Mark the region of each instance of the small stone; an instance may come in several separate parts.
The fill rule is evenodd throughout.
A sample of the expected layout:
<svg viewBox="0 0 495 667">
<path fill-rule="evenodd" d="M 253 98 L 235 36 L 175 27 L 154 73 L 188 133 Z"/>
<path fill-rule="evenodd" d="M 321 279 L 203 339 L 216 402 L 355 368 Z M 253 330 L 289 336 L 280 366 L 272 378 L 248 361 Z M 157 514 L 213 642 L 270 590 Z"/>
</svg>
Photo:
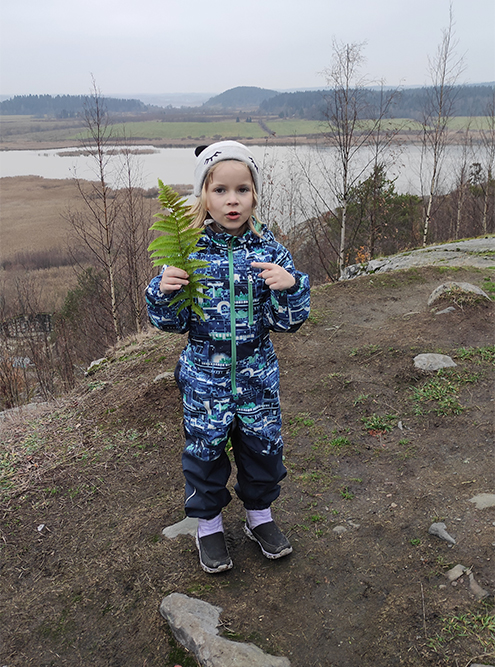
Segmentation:
<svg viewBox="0 0 495 667">
<path fill-rule="evenodd" d="M 491 493 L 481 493 L 468 500 L 468 501 L 476 504 L 476 509 L 484 509 L 490 507 L 495 507 L 495 494 Z"/>
<path fill-rule="evenodd" d="M 429 533 L 438 537 L 454 545 L 456 542 L 454 538 L 450 536 L 447 532 L 445 523 L 440 522 L 436 523 L 433 523 L 430 527 L 428 531 Z"/>
<path fill-rule="evenodd" d="M 467 568 L 461 564 L 458 564 L 445 573 L 445 575 L 448 579 L 450 582 L 455 581 L 463 575 L 467 570 Z"/>
<path fill-rule="evenodd" d="M 333 532 L 339 535 L 341 535 L 347 532 L 347 528 L 344 526 L 338 525 L 340 526 L 336 526 L 333 528 Z"/>
<path fill-rule="evenodd" d="M 456 308 L 452 306 L 450 306 L 448 307 L 435 313 L 435 316 L 451 313 L 456 311 Z"/>
<path fill-rule="evenodd" d="M 190 535 L 194 537 L 196 534 L 198 523 L 198 519 L 196 518 L 187 517 L 179 522 L 163 529 L 162 531 L 162 535 L 170 539 L 174 539 L 180 535 Z"/>
<path fill-rule="evenodd" d="M 152 382 L 157 383 L 161 381 L 171 381 L 175 380 L 174 372 L 170 371 L 167 371 L 156 376 Z"/>
<path fill-rule="evenodd" d="M 449 356 L 445 355 L 430 353 L 424 353 L 426 354 L 421 354 L 414 357 L 414 363 L 415 367 L 426 371 L 435 371 L 443 368 L 454 367 L 458 365 Z"/>
<path fill-rule="evenodd" d="M 469 573 L 469 583 L 471 592 L 475 595 L 476 599 L 479 600 L 484 599 L 485 597 L 489 596 L 489 592 L 484 589 L 476 582 L 472 573 Z"/>
<path fill-rule="evenodd" d="M 99 370 L 101 366 L 108 363 L 108 359 L 106 358 L 101 358 L 91 362 L 85 373 L 86 376 L 90 375 L 94 373 L 98 370 Z"/>
</svg>

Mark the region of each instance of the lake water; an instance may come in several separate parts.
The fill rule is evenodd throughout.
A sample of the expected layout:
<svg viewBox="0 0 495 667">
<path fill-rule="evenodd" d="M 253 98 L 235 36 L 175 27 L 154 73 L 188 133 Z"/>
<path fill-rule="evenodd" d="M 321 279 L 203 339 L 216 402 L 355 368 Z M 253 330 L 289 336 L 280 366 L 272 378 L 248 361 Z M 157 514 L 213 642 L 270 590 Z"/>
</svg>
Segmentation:
<svg viewBox="0 0 495 667">
<path fill-rule="evenodd" d="M 27 175 L 36 175 L 45 178 L 60 179 L 77 177 L 83 179 L 96 180 L 97 176 L 94 169 L 93 159 L 89 156 L 81 154 L 75 155 L 77 148 L 68 149 L 13 151 L 0 151 L 0 177 Z M 156 187 L 159 178 L 164 182 L 170 184 L 192 184 L 195 161 L 194 151 L 190 148 L 156 148 L 149 146 L 133 147 L 133 149 L 145 153 L 133 155 L 134 173 L 139 175 L 140 186 L 147 188 Z M 287 170 L 303 166 L 317 174 L 322 154 L 328 159 L 333 149 L 316 150 L 310 146 L 299 146 L 295 149 L 287 146 L 277 146 L 271 147 L 251 146 L 253 153 L 274 181 L 282 179 Z M 420 193 L 420 147 L 416 145 L 406 145 L 387 156 L 388 176 L 396 179 L 396 188 L 399 192 Z M 462 153 L 462 146 L 449 146 L 443 168 L 446 188 L 454 182 L 454 165 Z M 118 175 L 123 159 L 117 155 L 111 161 L 108 172 L 108 180 L 113 186 L 118 185 Z"/>
</svg>

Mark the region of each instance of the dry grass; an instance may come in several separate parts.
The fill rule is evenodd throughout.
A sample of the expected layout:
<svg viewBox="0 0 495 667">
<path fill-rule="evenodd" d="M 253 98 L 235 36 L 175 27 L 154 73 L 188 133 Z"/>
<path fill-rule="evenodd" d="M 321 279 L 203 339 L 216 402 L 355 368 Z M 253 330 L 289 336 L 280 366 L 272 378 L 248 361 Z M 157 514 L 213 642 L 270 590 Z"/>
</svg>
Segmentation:
<svg viewBox="0 0 495 667">
<path fill-rule="evenodd" d="M 81 207 L 74 183 L 70 180 L 59 180 L 45 179 L 35 176 L 0 178 L 0 192 L 2 204 L 0 211 L 0 226 L 1 260 L 11 259 L 19 251 L 31 251 L 48 250 L 68 245 L 69 228 L 61 215 L 70 207 L 76 210 Z"/>
</svg>

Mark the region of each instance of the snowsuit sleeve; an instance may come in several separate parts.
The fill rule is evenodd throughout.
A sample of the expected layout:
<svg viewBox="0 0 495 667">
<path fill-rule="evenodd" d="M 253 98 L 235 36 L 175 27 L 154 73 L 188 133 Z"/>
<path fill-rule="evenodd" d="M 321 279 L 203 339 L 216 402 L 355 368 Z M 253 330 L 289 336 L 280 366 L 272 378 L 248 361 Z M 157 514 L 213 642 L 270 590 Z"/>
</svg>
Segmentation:
<svg viewBox="0 0 495 667">
<path fill-rule="evenodd" d="M 263 314 L 263 325 L 274 332 L 293 332 L 297 331 L 310 314 L 310 288 L 308 275 L 295 270 L 292 258 L 288 250 L 280 245 L 278 254 L 273 261 L 287 270 L 296 280 L 295 285 L 290 289 L 281 291 L 277 290 L 270 290 L 270 295 L 264 305 Z"/>
<path fill-rule="evenodd" d="M 190 308 L 183 308 L 180 313 L 177 312 L 180 306 L 180 302 L 170 306 L 170 302 L 176 293 L 166 294 L 162 293 L 159 288 L 161 278 L 161 274 L 152 279 L 145 292 L 148 314 L 151 323 L 160 330 L 178 333 L 184 333 L 188 331 L 190 326 Z"/>
</svg>

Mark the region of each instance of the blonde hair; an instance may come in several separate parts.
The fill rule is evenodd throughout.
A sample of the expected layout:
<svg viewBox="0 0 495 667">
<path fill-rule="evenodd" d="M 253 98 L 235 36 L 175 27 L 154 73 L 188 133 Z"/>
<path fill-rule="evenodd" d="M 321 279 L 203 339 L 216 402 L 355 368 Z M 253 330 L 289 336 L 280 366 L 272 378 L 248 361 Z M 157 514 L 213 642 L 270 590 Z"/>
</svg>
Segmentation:
<svg viewBox="0 0 495 667">
<path fill-rule="evenodd" d="M 194 217 L 190 226 L 193 228 L 199 228 L 204 226 L 204 222 L 208 217 L 208 210 L 206 202 L 207 189 L 211 182 L 216 168 L 222 162 L 217 162 L 208 172 L 202 186 L 201 194 L 197 199 L 196 203 L 191 206 L 190 213 Z M 259 229 L 260 223 L 254 213 L 258 203 L 258 196 L 250 169 L 245 165 L 250 175 L 253 192 L 253 209 L 247 223 L 250 230 L 259 237 L 263 236 Z"/>
</svg>

